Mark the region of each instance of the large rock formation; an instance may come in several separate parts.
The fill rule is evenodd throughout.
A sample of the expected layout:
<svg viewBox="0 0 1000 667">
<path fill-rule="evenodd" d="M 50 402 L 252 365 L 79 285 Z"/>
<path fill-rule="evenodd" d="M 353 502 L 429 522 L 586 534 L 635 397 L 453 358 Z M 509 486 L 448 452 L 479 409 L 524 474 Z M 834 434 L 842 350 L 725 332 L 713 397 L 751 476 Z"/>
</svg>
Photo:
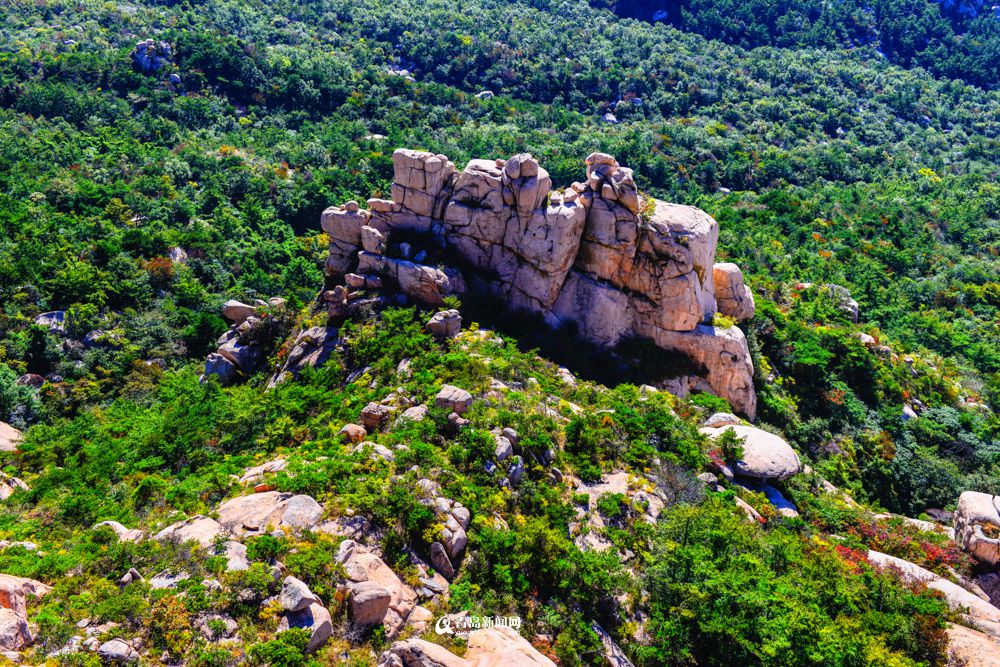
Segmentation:
<svg viewBox="0 0 1000 667">
<path fill-rule="evenodd" d="M 529 153 L 505 160 L 472 160 L 461 172 L 443 155 L 400 149 L 393 154 L 394 178 L 391 200 L 369 199 L 367 211 L 354 202 L 325 210 L 321 223 L 330 240 L 326 271 L 335 280 L 347 277 L 348 288 L 331 294 L 331 314 L 341 314 L 351 300 L 350 287 L 385 280 L 413 299 L 427 305 L 441 305 L 446 297 L 476 288 L 505 301 L 509 307 L 541 314 L 552 327 L 574 323 L 583 337 L 599 345 L 612 346 L 632 336 L 650 339 L 662 348 L 685 354 L 699 367 L 712 390 L 752 419 L 757 411 L 750 357 L 742 331 L 710 326 L 717 309 L 715 276 L 724 278 L 723 314 L 742 320 L 753 315 L 753 300 L 734 264 L 713 265 L 719 228 L 715 220 L 697 208 L 641 199 L 630 171 L 609 155 L 595 152 L 586 159 L 586 181 L 552 193 L 550 176 Z M 397 236 L 405 240 L 420 235 L 430 240 L 433 259 L 424 250 L 413 255 L 411 243 L 390 243 Z M 440 264 L 442 256 L 463 269 Z"/>
</svg>

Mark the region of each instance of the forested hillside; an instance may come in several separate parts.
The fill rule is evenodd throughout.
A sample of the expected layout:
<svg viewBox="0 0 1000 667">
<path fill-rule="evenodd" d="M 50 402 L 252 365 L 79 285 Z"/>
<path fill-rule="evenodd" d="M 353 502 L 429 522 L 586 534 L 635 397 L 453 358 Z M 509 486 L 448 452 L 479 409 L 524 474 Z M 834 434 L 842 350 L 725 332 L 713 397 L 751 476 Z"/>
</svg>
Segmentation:
<svg viewBox="0 0 1000 667">
<path fill-rule="evenodd" d="M 0 419 L 25 434 L 0 452 L 0 574 L 34 578 L 54 588 L 23 610 L 35 639 L 11 662 L 89 664 L 105 659 L 81 642 L 122 638 L 143 664 L 328 664 L 375 664 L 397 636 L 383 626 L 358 628 L 343 588 L 346 534 L 373 551 L 417 592 L 446 519 L 420 495 L 424 480 L 472 516 L 463 564 L 425 604 L 437 617 L 446 613 L 519 614 L 534 648 L 564 665 L 603 664 L 597 622 L 636 665 L 945 665 L 949 623 L 960 616 L 933 588 L 871 565 L 866 550 L 907 559 L 941 576 L 974 581 L 997 603 L 996 574 L 939 529 L 928 532 L 887 513 L 945 521 L 964 490 L 1000 495 L 1000 161 L 1000 95 L 996 89 L 1000 27 L 990 7 L 925 3 L 729 3 L 701 0 L 672 4 L 666 22 L 647 20 L 646 7 L 593 1 L 373 0 L 155 2 L 1 1 L 0 55 Z M 584 178 L 583 158 L 600 151 L 632 170 L 643 198 L 698 206 L 719 221 L 718 261 L 739 263 L 756 300 L 756 315 L 742 324 L 752 355 L 758 426 L 781 436 L 809 468 L 782 482 L 796 516 L 781 514 L 764 495 L 726 481 L 723 471 L 742 454 L 740 442 L 709 440 L 697 427 L 731 405 L 705 392 L 682 398 L 613 380 L 655 384 L 662 367 L 632 349 L 644 376 L 600 365 L 572 344 L 540 332 L 537 322 L 464 299 L 462 334 L 440 341 L 422 329 L 431 313 L 408 306 L 348 317 L 326 363 L 268 390 L 302 332 L 327 325 L 320 294 L 330 239 L 319 224 L 331 204 L 391 197 L 395 148 L 443 153 L 458 165 L 530 152 L 561 190 Z M 220 517 L 221 504 L 257 485 L 313 498 L 338 530 L 256 534 L 189 548 L 154 539 L 122 539 L 93 525 L 109 519 L 149 536 L 194 516 Z M 226 387 L 198 377 L 228 329 L 222 303 L 274 299 L 254 312 L 268 323 L 264 369 Z M 316 655 L 303 634 L 280 625 L 281 574 L 300 578 L 333 615 L 333 639 Z M 361 448 L 343 431 L 371 401 L 399 411 L 430 404 L 428 418 L 369 430 Z M 495 436 L 505 426 L 519 433 L 524 482 L 498 486 Z M 434 400 L 444 384 L 467 388 L 476 398 L 462 430 Z M 169 587 L 147 581 L 163 571 L 188 575 Z M 248 567 L 229 572 L 233 549 L 245 551 Z M 285 464 L 246 478 L 245 469 L 278 459 Z M 631 480 L 598 492 L 602 474 Z M 613 548 L 587 549 L 588 529 Z M 667 499 L 662 514 L 638 493 Z M 476 655 L 459 636 L 448 649 Z M 748 524 L 734 497 L 757 516 Z"/>
</svg>

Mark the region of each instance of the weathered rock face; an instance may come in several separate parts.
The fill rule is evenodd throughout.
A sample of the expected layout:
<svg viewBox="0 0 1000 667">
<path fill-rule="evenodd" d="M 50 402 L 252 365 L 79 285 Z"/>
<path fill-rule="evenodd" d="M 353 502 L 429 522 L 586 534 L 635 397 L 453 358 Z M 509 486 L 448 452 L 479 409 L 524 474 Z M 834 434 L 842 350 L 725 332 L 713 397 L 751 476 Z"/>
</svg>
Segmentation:
<svg viewBox="0 0 1000 667">
<path fill-rule="evenodd" d="M 755 315 L 755 305 L 752 293 L 744 283 L 742 272 L 737 265 L 730 263 L 719 263 L 714 265 L 713 272 L 716 291 L 716 300 L 719 312 L 738 321 L 750 319 Z"/>
<path fill-rule="evenodd" d="M 705 326 L 716 312 L 716 273 L 722 277 L 724 312 L 740 320 L 753 315 L 753 300 L 736 265 L 714 264 L 719 225 L 696 207 L 641 200 L 630 169 L 620 166 L 612 156 L 596 152 L 586 158 L 586 181 L 554 193 L 549 175 L 530 154 L 518 154 L 507 160 L 473 160 L 460 172 L 443 155 L 400 149 L 393 156 L 395 174 L 391 200 L 371 199 L 365 211 L 354 202 L 325 210 L 321 222 L 331 241 L 326 270 L 333 279 L 348 278 L 346 292 L 331 305 L 331 316 L 342 316 L 351 290 L 369 286 L 373 278 L 384 278 L 415 301 L 439 307 L 448 295 L 465 293 L 472 286 L 506 302 L 510 308 L 539 313 L 553 326 L 572 322 L 587 340 L 610 347 L 631 336 L 649 338 L 661 347 L 687 355 L 700 365 L 710 388 L 752 419 L 756 409 L 750 358 L 742 332 Z M 469 275 L 423 260 L 421 252 L 410 258 L 408 243 L 393 245 L 393 236 L 426 234 L 437 248 L 449 252 Z"/>
<path fill-rule="evenodd" d="M 949 643 L 948 652 L 951 660 L 948 664 L 961 665 L 965 667 L 990 667 L 1000 664 L 1000 641 L 984 633 L 960 625 L 950 624 L 947 630 Z"/>
<path fill-rule="evenodd" d="M 961 494 L 954 515 L 955 538 L 962 548 L 981 562 L 993 565 L 1000 563 L 1000 513 L 998 507 L 1000 500 L 992 495 L 973 491 L 966 491 Z"/>
</svg>

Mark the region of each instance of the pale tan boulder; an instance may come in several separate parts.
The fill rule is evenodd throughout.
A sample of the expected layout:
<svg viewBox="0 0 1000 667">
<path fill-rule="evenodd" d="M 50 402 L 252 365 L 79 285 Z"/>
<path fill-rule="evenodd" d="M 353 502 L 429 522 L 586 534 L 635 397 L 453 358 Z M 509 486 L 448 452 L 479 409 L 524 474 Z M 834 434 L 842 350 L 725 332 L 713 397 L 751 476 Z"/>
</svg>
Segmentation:
<svg viewBox="0 0 1000 667">
<path fill-rule="evenodd" d="M 408 640 L 396 642 L 380 656 L 378 667 L 472 667 L 471 663 L 464 658 L 457 656 L 441 646 L 422 639 L 408 639 Z"/>
<path fill-rule="evenodd" d="M 300 610 L 294 611 L 286 611 L 282 616 L 278 625 L 278 632 L 292 628 L 302 628 L 310 631 L 310 638 L 305 650 L 309 653 L 313 653 L 323 646 L 333 633 L 332 620 L 330 613 L 320 602 L 312 602 Z"/>
<path fill-rule="evenodd" d="M 256 307 L 234 300 L 229 300 L 224 303 L 222 307 L 223 316 L 232 322 L 236 325 L 242 324 L 250 317 L 256 314 Z"/>
<path fill-rule="evenodd" d="M 476 630 L 469 634 L 468 648 L 465 658 L 475 667 L 555 667 L 555 663 L 540 653 L 516 631 L 507 627 L 492 627 L 494 628 Z"/>
<path fill-rule="evenodd" d="M 280 457 L 246 469 L 239 479 L 240 484 L 255 484 L 261 481 L 265 475 L 277 473 L 283 471 L 287 468 L 287 460 Z"/>
<path fill-rule="evenodd" d="M 129 529 L 122 524 L 116 521 L 103 521 L 94 525 L 92 529 L 97 529 L 102 527 L 106 527 L 113 531 L 120 541 L 136 542 L 141 539 L 144 533 L 139 529 Z"/>
<path fill-rule="evenodd" d="M 761 480 L 782 480 L 800 473 L 803 467 L 796 452 L 780 437 L 752 426 L 740 424 L 728 424 L 718 428 L 701 427 L 700 432 L 714 440 L 722 436 L 725 432 L 730 431 L 743 441 L 742 447 L 743 453 L 742 458 L 732 463 L 732 468 L 737 475 Z"/>
<path fill-rule="evenodd" d="M 256 535 L 283 528 L 297 530 L 310 529 L 318 523 L 323 513 L 322 507 L 310 496 L 272 491 L 234 498 L 223 503 L 217 508 L 218 522 L 224 529 L 235 536 Z"/>
<path fill-rule="evenodd" d="M 961 494 L 954 513 L 955 538 L 962 548 L 981 562 L 995 565 L 1000 562 L 1000 512 L 998 508 L 1000 499 L 992 495 L 973 491 L 966 491 Z"/>
<path fill-rule="evenodd" d="M 468 634 L 465 657 L 457 656 L 438 645 L 419 639 L 412 639 L 395 643 L 379 658 L 378 667 L 555 667 L 555 663 L 539 652 L 513 629 L 506 626 L 475 630 Z"/>
<path fill-rule="evenodd" d="M 448 384 L 442 386 L 435 398 L 435 406 L 446 409 L 461 415 L 468 411 L 473 402 L 473 397 L 468 391 Z"/>
<path fill-rule="evenodd" d="M 227 530 L 216 521 L 206 516 L 199 515 L 188 519 L 180 521 L 165 528 L 155 535 L 154 539 L 162 542 L 167 541 L 182 544 L 193 541 L 205 548 L 211 548 L 219 536 L 224 536 L 228 534 Z"/>
<path fill-rule="evenodd" d="M 23 433 L 9 424 L 5 422 L 0 421 L 0 452 L 11 452 L 16 451 L 19 444 L 23 437 Z"/>
</svg>

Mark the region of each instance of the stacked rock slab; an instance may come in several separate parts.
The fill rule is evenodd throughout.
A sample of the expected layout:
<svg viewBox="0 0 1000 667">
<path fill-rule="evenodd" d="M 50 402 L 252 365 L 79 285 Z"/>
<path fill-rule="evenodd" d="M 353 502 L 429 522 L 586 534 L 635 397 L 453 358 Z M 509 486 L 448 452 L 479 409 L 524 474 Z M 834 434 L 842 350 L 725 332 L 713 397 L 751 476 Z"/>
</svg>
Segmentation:
<svg viewBox="0 0 1000 667">
<path fill-rule="evenodd" d="M 331 278 L 378 276 L 394 281 L 407 296 L 428 305 L 440 305 L 445 297 L 465 292 L 469 285 L 482 286 L 510 307 L 541 314 L 552 327 L 573 322 L 585 339 L 610 347 L 634 335 L 650 339 L 662 348 L 683 353 L 700 365 L 711 388 L 752 419 L 757 407 L 752 381 L 753 370 L 745 338 L 738 328 L 720 328 L 709 325 L 717 309 L 715 276 L 725 279 L 722 313 L 739 320 L 753 316 L 753 300 L 734 264 L 714 265 L 719 226 L 709 215 L 693 207 L 642 200 L 630 171 L 608 154 L 594 153 L 586 159 L 586 181 L 552 193 L 550 176 L 529 153 L 516 155 L 507 160 L 472 160 L 460 173 L 444 155 L 401 149 L 393 154 L 394 176 L 391 200 L 370 199 L 366 211 L 353 202 L 324 211 L 321 226 L 331 239 L 326 269 Z M 421 263 L 421 256 L 390 257 L 392 234 L 425 234 L 456 257 L 468 275 L 453 268 Z"/>
</svg>

